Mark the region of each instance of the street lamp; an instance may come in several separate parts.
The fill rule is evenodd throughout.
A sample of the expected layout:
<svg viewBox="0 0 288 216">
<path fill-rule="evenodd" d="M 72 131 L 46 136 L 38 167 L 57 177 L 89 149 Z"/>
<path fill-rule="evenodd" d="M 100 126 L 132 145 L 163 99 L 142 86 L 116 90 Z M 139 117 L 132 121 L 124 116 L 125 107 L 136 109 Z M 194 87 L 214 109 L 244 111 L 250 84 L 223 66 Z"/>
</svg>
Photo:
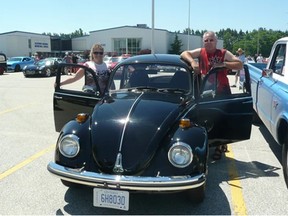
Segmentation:
<svg viewBox="0 0 288 216">
<path fill-rule="evenodd" d="M 152 0 L 152 31 L 151 46 L 151 53 L 154 54 L 154 0 Z"/>
<path fill-rule="evenodd" d="M 188 0 L 189 4 L 188 9 L 188 22 L 187 37 L 187 50 L 190 50 L 190 36 L 189 38 L 190 30 L 190 0 Z"/>
</svg>

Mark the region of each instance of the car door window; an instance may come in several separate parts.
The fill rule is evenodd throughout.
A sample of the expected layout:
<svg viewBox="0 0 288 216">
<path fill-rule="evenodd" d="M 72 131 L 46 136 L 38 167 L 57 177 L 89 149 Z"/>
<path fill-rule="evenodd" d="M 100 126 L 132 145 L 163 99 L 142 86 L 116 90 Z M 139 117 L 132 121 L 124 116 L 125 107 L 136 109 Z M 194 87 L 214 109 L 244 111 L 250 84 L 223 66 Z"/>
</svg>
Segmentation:
<svg viewBox="0 0 288 216">
<path fill-rule="evenodd" d="M 273 73 L 277 73 L 278 74 L 283 75 L 284 62 L 285 62 L 286 44 L 278 44 L 276 48 L 273 56 L 271 61 L 270 68 L 271 69 L 273 70 Z"/>
<path fill-rule="evenodd" d="M 77 72 L 80 68 L 81 67 L 84 72 L 84 76 L 78 80 L 61 86 L 61 90 L 77 93 L 93 94 L 98 95 L 100 94 L 99 90 L 99 86 L 97 82 L 97 78 L 93 70 L 87 68 L 79 65 L 72 66 L 68 65 L 70 66 L 61 66 L 61 75 L 60 82 L 71 79 L 75 76 L 75 73 L 72 73 L 73 71 Z M 66 74 L 70 71 L 71 73 Z"/>
</svg>

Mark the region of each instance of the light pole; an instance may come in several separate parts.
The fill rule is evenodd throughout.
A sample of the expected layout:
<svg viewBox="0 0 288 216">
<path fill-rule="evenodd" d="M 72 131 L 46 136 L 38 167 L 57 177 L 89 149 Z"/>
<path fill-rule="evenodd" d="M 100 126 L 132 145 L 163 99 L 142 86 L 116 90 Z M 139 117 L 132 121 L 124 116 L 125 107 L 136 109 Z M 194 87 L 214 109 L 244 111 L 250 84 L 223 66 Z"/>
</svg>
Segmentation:
<svg viewBox="0 0 288 216">
<path fill-rule="evenodd" d="M 152 0 L 152 31 L 151 46 L 151 53 L 154 54 L 154 0 Z"/>
<path fill-rule="evenodd" d="M 190 32 L 190 0 L 187 1 L 189 1 L 188 12 L 188 22 L 187 37 L 187 50 L 190 50 L 190 36 L 189 38 Z"/>
</svg>

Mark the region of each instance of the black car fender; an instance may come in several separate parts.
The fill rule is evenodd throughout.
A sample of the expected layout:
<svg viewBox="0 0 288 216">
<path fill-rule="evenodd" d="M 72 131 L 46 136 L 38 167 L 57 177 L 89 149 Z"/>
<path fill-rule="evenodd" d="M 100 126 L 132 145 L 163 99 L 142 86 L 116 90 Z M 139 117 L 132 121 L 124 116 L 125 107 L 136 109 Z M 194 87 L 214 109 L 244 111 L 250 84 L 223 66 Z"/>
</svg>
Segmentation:
<svg viewBox="0 0 288 216">
<path fill-rule="evenodd" d="M 82 123 L 78 123 L 76 120 L 72 120 L 65 124 L 60 133 L 57 141 L 55 153 L 55 162 L 61 165 L 62 165 L 73 168 L 81 168 L 85 166 L 86 164 L 90 164 L 90 162 L 88 162 L 91 158 L 91 151 L 92 153 L 91 145 L 90 124 L 91 120 L 91 116 L 90 115 L 86 121 Z M 66 136 L 73 134 L 79 138 L 80 151 L 79 152 L 76 156 L 72 158 L 68 158 L 64 156 L 60 153 L 59 146 L 59 144 L 62 138 Z"/>
<path fill-rule="evenodd" d="M 206 164 L 206 163 L 208 156 L 208 148 L 209 150 L 208 141 L 208 136 L 205 128 L 197 125 L 193 125 L 191 122 L 191 126 L 187 128 L 184 128 L 178 127 L 175 131 L 173 135 L 170 143 L 170 147 L 176 143 L 178 142 L 182 142 L 188 144 L 191 148 L 194 156 L 193 160 L 197 160 L 199 162 L 197 163 Z"/>
</svg>

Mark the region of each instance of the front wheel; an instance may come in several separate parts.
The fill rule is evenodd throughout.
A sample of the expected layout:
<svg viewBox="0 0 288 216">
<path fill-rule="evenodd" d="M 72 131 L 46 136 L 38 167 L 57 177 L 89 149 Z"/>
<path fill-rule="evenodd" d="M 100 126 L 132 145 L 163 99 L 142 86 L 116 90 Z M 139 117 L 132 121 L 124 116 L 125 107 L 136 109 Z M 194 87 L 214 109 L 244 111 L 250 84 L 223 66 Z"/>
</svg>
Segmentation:
<svg viewBox="0 0 288 216">
<path fill-rule="evenodd" d="M 287 135 L 286 141 L 287 142 L 283 143 L 282 148 L 282 165 L 284 177 L 286 183 L 287 189 L 288 187 L 288 137 Z"/>
<path fill-rule="evenodd" d="M 203 185 L 197 188 L 193 189 L 191 189 L 186 192 L 188 197 L 188 200 L 194 203 L 199 203 L 203 202 L 203 201 L 205 197 L 205 182 Z"/>
<path fill-rule="evenodd" d="M 46 68 L 45 71 L 45 73 L 46 77 L 50 77 L 52 72 L 51 73 L 51 69 L 50 68 Z"/>
</svg>

